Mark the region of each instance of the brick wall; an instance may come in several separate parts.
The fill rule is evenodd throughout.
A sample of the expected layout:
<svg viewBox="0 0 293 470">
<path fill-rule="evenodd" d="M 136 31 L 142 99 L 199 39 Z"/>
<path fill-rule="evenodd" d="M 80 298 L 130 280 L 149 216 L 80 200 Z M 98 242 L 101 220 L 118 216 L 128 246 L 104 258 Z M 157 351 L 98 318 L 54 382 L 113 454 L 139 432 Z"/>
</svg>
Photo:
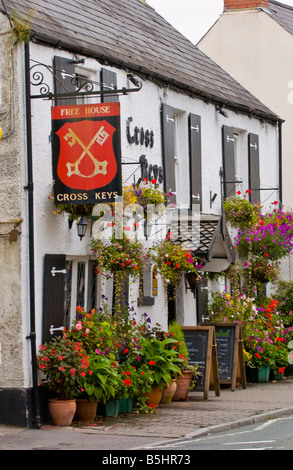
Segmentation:
<svg viewBox="0 0 293 470">
<path fill-rule="evenodd" d="M 262 8 L 268 9 L 268 1 L 270 0 L 224 0 L 224 9 L 227 10 L 247 9 Z"/>
</svg>

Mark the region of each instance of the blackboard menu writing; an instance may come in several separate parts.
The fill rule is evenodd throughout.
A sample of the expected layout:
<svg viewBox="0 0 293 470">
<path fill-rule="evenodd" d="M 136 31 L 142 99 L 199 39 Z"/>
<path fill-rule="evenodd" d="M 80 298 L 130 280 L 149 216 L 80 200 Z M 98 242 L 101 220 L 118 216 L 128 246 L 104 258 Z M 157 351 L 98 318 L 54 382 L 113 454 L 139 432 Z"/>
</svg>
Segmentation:
<svg viewBox="0 0 293 470">
<path fill-rule="evenodd" d="M 188 363 L 192 365 L 197 364 L 202 375 L 202 382 L 199 386 L 204 386 L 206 371 L 207 350 L 208 346 L 208 337 L 209 331 L 190 329 L 192 330 L 184 330 L 184 336 L 189 356 Z"/>
<path fill-rule="evenodd" d="M 231 327 L 219 326 L 215 326 L 216 341 L 217 347 L 218 366 L 219 370 L 219 376 L 220 380 L 232 380 L 233 366 L 234 342 L 235 332 L 235 328 Z"/>
</svg>

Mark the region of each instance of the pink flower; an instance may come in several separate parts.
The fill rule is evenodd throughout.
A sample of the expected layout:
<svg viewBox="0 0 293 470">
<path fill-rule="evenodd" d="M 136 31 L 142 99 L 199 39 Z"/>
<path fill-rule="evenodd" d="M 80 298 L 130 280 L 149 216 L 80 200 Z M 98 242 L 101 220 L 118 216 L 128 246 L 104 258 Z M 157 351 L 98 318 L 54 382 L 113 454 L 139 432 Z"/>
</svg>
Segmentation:
<svg viewBox="0 0 293 470">
<path fill-rule="evenodd" d="M 83 327 L 82 326 L 81 322 L 77 322 L 75 326 L 75 329 L 78 330 L 82 330 Z"/>
</svg>

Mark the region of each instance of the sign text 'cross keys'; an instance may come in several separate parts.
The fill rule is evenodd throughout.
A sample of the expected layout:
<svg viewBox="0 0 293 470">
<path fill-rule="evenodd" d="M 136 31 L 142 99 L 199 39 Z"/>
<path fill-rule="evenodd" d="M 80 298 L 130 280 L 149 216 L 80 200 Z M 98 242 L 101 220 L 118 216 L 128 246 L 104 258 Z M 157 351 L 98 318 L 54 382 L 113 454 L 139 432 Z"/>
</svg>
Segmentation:
<svg viewBox="0 0 293 470">
<path fill-rule="evenodd" d="M 109 136 L 109 135 L 104 128 L 104 126 L 101 126 L 88 145 L 86 146 L 82 141 L 70 127 L 68 130 L 68 132 L 64 137 L 70 147 L 73 147 L 77 142 L 83 150 L 83 151 L 77 160 L 73 163 L 68 162 L 66 165 L 68 170 L 67 176 L 77 175 L 81 177 L 87 178 L 91 178 L 99 174 L 107 175 L 107 165 L 108 163 L 105 159 L 103 162 L 99 162 L 93 155 L 90 150 L 96 141 L 101 147 Z M 87 155 L 91 159 L 94 165 L 94 169 L 92 173 L 88 175 L 82 174 L 79 169 L 79 165 L 83 159 Z"/>
</svg>

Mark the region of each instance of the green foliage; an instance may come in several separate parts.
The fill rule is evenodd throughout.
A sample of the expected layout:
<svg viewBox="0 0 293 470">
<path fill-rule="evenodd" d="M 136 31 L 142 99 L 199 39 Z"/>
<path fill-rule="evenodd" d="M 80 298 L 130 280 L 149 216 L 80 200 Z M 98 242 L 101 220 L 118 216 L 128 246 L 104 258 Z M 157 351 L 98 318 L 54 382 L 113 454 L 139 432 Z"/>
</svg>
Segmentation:
<svg viewBox="0 0 293 470">
<path fill-rule="evenodd" d="M 183 360 L 180 366 L 181 369 L 185 368 L 188 362 L 188 358 L 189 356 L 183 332 L 181 326 L 177 321 L 174 321 L 170 323 L 168 330 L 169 335 L 174 338 L 178 342 L 176 346 L 177 351 L 179 359 Z"/>
<path fill-rule="evenodd" d="M 64 337 L 77 342 L 81 343 L 89 355 L 92 352 L 96 352 L 99 354 L 106 355 L 114 360 L 117 353 L 116 328 L 110 313 L 109 315 L 102 312 L 96 312 L 94 308 L 88 313 L 78 305 L 77 310 L 77 317 L 70 329 L 64 331 Z"/>
<path fill-rule="evenodd" d="M 232 227 L 237 228 L 245 228 L 252 225 L 256 224 L 259 218 L 260 214 L 260 205 L 250 203 L 245 195 L 241 198 L 239 194 L 238 196 L 227 198 L 224 202 L 224 209 L 226 216 L 226 220 L 230 223 Z"/>
<path fill-rule="evenodd" d="M 86 375 L 79 378 L 80 393 L 79 397 L 83 399 L 85 397 L 91 400 L 98 399 L 106 403 L 106 401 L 117 396 L 117 392 L 121 387 L 121 378 L 117 372 L 118 364 L 112 361 L 108 358 L 97 354 L 96 352 L 89 355 L 89 366 Z"/>
<path fill-rule="evenodd" d="M 162 241 L 157 247 L 152 248 L 153 254 L 153 258 L 157 265 L 161 275 L 164 281 L 174 286 L 178 285 L 184 272 L 192 272 L 200 277 L 198 272 L 202 266 L 199 263 L 197 259 L 193 257 L 191 253 L 183 249 L 181 245 L 177 245 L 169 239 Z"/>
<path fill-rule="evenodd" d="M 86 375 L 87 369 L 89 364 L 87 355 L 80 343 L 59 337 L 56 337 L 49 342 L 40 346 L 37 358 L 38 367 L 43 373 L 45 377 L 45 381 L 43 384 L 47 386 L 49 391 L 56 397 L 60 399 L 71 399 L 76 397 L 79 393 L 79 380 Z"/>
<path fill-rule="evenodd" d="M 172 380 L 176 375 L 181 373 L 179 365 L 183 362 L 179 358 L 174 348 L 170 348 L 170 346 L 175 346 L 178 342 L 170 338 L 166 338 L 161 341 L 154 337 L 150 339 L 144 337 L 142 340 L 140 359 L 140 364 L 144 364 L 153 371 L 154 382 L 161 390 L 164 384 L 166 383 L 170 384 Z"/>
<path fill-rule="evenodd" d="M 22 18 L 18 13 L 14 12 L 12 14 L 11 21 L 13 26 L 12 29 L 13 32 L 12 37 L 13 44 L 15 44 L 25 42 L 25 43 L 29 42 L 32 32 L 30 25 L 31 20 L 34 14 L 32 10 L 30 10 L 30 12 L 27 18 Z"/>
<path fill-rule="evenodd" d="M 142 364 L 142 365 L 138 367 L 132 366 L 134 365 L 123 363 L 119 368 L 119 373 L 122 379 L 124 386 L 124 391 L 126 395 L 135 399 L 141 398 L 145 393 L 150 391 L 154 380 L 153 372 L 148 368 L 146 364 Z"/>
<path fill-rule="evenodd" d="M 208 305 L 208 310 L 209 318 L 211 322 L 236 322 L 244 323 L 252 318 L 253 314 L 257 313 L 257 310 L 254 299 L 246 296 L 237 290 L 232 297 L 228 292 L 224 291 L 224 292 L 211 292 L 211 298 Z"/>
<path fill-rule="evenodd" d="M 144 271 L 146 267 L 146 261 L 147 253 L 145 248 L 142 243 L 128 238 L 124 235 L 122 239 L 117 240 L 113 237 L 109 243 L 103 243 L 99 240 L 93 240 L 91 244 L 92 252 L 96 261 L 97 271 L 103 273 L 111 272 L 112 273 L 122 272 L 125 277 L 129 275 L 139 277 Z"/>
</svg>

